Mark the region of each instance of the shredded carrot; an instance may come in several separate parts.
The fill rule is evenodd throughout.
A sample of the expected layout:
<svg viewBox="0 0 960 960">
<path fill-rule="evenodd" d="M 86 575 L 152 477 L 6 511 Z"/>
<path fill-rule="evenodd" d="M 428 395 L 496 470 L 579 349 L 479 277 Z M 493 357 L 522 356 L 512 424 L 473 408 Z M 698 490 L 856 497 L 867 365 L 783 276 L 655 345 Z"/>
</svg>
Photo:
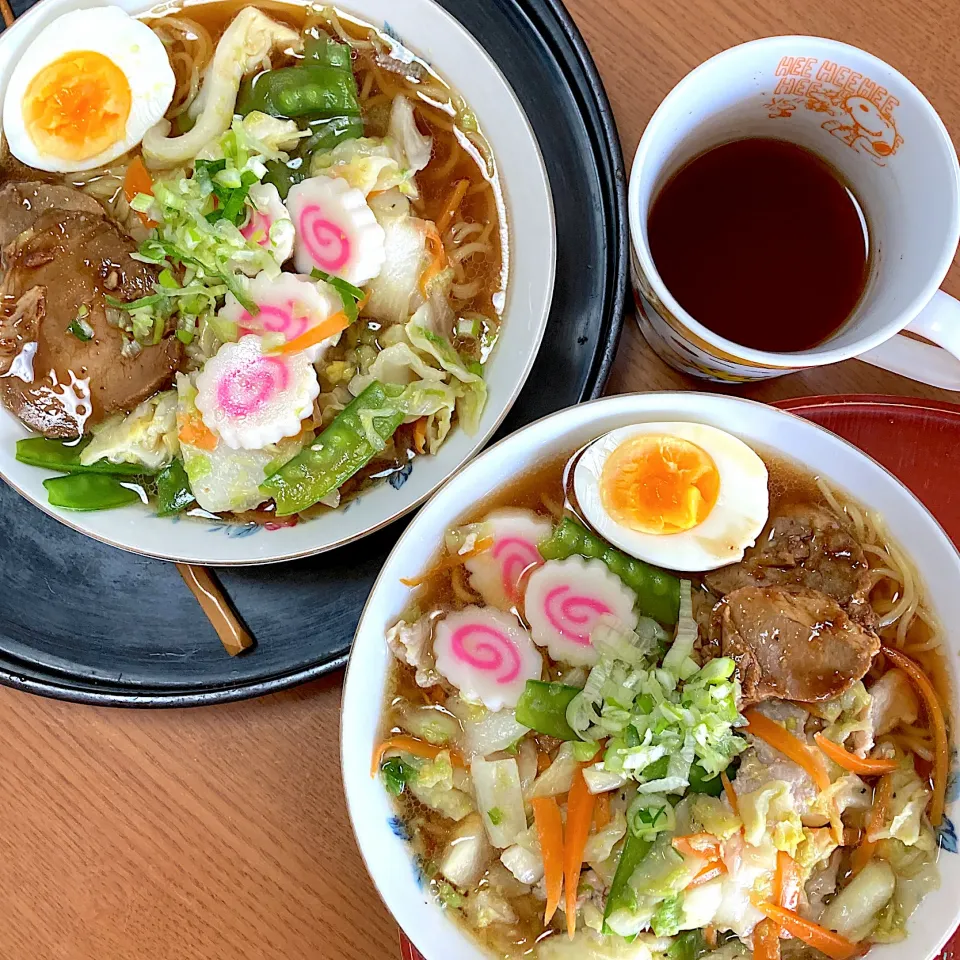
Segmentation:
<svg viewBox="0 0 960 960">
<path fill-rule="evenodd" d="M 821 755 L 777 723 L 756 710 L 750 709 L 744 715 L 748 721 L 746 731 L 765 741 L 769 745 L 800 766 L 810 775 L 819 790 L 826 790 L 830 785 L 830 779 Z"/>
<path fill-rule="evenodd" d="M 427 417 L 422 417 L 414 422 L 414 443 L 415 449 L 418 454 L 422 454 L 425 452 L 426 440 L 426 429 Z"/>
<path fill-rule="evenodd" d="M 129 204 L 139 194 L 153 195 L 153 181 L 149 172 L 146 168 L 141 157 L 137 156 L 128 166 L 124 181 L 124 194 Z M 149 229 L 157 225 L 145 214 L 137 211 L 137 215 L 143 225 Z"/>
<path fill-rule="evenodd" d="M 611 823 L 611 818 L 609 800 L 609 794 L 605 792 L 596 796 L 594 816 L 594 823 L 598 831 L 603 829 Z"/>
<path fill-rule="evenodd" d="M 543 752 L 538 752 L 537 757 L 537 770 L 538 774 L 541 774 L 549 768 L 551 764 L 551 760 L 548 754 Z"/>
<path fill-rule="evenodd" d="M 778 924 L 768 918 L 758 924 L 754 931 L 754 949 L 753 956 L 754 960 L 780 960 L 780 928 Z"/>
<path fill-rule="evenodd" d="M 719 859 L 712 859 L 707 862 L 688 884 L 688 888 L 702 885 L 726 873 L 727 868 L 724 862 Z"/>
<path fill-rule="evenodd" d="M 848 751 L 842 746 L 830 740 L 821 733 L 816 733 L 814 737 L 816 743 L 826 756 L 845 769 L 862 776 L 880 775 L 893 772 L 898 766 L 898 761 L 890 759 L 878 759 L 862 758 Z"/>
<path fill-rule="evenodd" d="M 673 837 L 672 844 L 675 850 L 685 856 L 705 858 L 711 860 L 720 859 L 720 844 L 718 838 L 711 834 L 703 832 L 688 835 Z"/>
<path fill-rule="evenodd" d="M 548 926 L 560 903 L 563 881 L 563 863 L 564 851 L 562 819 L 558 803 L 554 797 L 541 797 L 532 800 L 533 813 L 544 866 L 544 874 L 547 898 L 543 924 Z"/>
<path fill-rule="evenodd" d="M 790 855 L 783 851 L 778 851 L 774 880 L 773 894 L 775 902 L 785 909 L 796 910 L 799 903 L 803 885 L 801 872 L 797 864 Z M 793 935 L 776 924 L 778 939 L 790 939 Z"/>
<path fill-rule="evenodd" d="M 572 940 L 576 931 L 576 903 L 585 847 L 591 824 L 596 797 L 590 793 L 583 775 L 582 769 L 578 766 L 568 798 L 564 855 L 565 908 L 568 935 Z"/>
<path fill-rule="evenodd" d="M 801 871 L 797 863 L 790 855 L 783 851 L 778 851 L 774 883 L 774 891 L 777 902 L 781 907 L 791 910 L 796 910 L 800 900 L 800 895 L 803 887 Z"/>
<path fill-rule="evenodd" d="M 491 548 L 493 544 L 493 537 L 485 537 L 476 541 L 474 548 L 462 554 L 456 554 L 446 557 L 419 577 L 410 579 L 401 577 L 401 583 L 408 587 L 417 587 L 427 582 L 438 574 L 454 569 L 467 561 Z"/>
<path fill-rule="evenodd" d="M 183 443 L 209 452 L 216 449 L 218 441 L 216 435 L 208 428 L 199 415 L 194 415 L 182 419 L 178 432 L 178 438 Z"/>
<path fill-rule="evenodd" d="M 726 798 L 731 807 L 733 813 L 739 817 L 739 808 L 738 797 L 728 776 L 725 771 L 721 771 L 720 776 Z"/>
<path fill-rule="evenodd" d="M 339 311 L 309 329 L 299 336 L 283 344 L 270 352 L 274 354 L 289 354 L 301 352 L 342 331 L 351 324 L 344 311 Z"/>
<path fill-rule="evenodd" d="M 877 846 L 876 835 L 882 828 L 893 793 L 893 784 L 892 777 L 888 775 L 883 777 L 879 782 L 875 791 L 872 813 L 867 829 L 851 857 L 851 871 L 853 875 L 858 874 L 872 858 Z"/>
<path fill-rule="evenodd" d="M 848 960 L 859 952 L 858 945 L 843 936 L 801 916 L 794 911 L 766 901 L 756 901 L 755 906 L 771 920 L 785 929 L 795 937 L 834 960 Z"/>
<path fill-rule="evenodd" d="M 424 297 L 428 298 L 428 287 L 431 281 L 445 268 L 447 261 L 445 249 L 436 227 L 428 226 L 426 238 L 426 244 L 427 250 L 431 257 L 431 261 L 421 275 L 419 282 L 420 291 Z"/>
<path fill-rule="evenodd" d="M 906 673 L 923 698 L 934 739 L 934 758 L 932 775 L 933 789 L 929 811 L 929 819 L 934 827 L 940 826 L 943 816 L 949 767 L 949 750 L 945 717 L 933 684 L 918 664 L 898 650 L 882 645 L 881 650 L 889 660 Z"/>
<path fill-rule="evenodd" d="M 392 750 L 431 760 L 435 760 L 439 754 L 445 751 L 449 753 L 453 766 L 464 767 L 464 761 L 462 755 L 455 749 L 443 746 L 439 746 L 405 735 L 397 735 L 389 738 L 377 746 L 373 754 L 372 769 L 372 776 L 376 776 L 379 770 L 385 755 Z"/>
<path fill-rule="evenodd" d="M 451 194 L 444 207 L 443 212 L 436 225 L 439 234 L 443 234 L 451 224 L 458 211 L 470 185 L 470 180 L 464 179 L 456 183 Z"/>
<path fill-rule="evenodd" d="M 708 924 L 704 929 L 704 939 L 707 946 L 711 949 L 717 949 L 718 941 L 717 927 L 713 924 Z"/>
</svg>

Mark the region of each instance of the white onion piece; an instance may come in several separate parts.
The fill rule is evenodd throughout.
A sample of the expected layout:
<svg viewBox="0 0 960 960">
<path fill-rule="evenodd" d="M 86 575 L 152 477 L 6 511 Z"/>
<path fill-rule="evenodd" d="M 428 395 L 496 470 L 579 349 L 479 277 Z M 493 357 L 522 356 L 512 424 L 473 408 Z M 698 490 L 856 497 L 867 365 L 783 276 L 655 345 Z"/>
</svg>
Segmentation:
<svg viewBox="0 0 960 960">
<path fill-rule="evenodd" d="M 434 648 L 437 670 L 469 700 L 482 703 L 491 711 L 515 707 L 528 679 L 539 679 L 542 672 L 542 658 L 525 630 L 515 617 L 495 610 L 471 606 L 451 614 L 436 625 Z"/>
<path fill-rule="evenodd" d="M 585 560 L 577 555 L 564 560 L 550 561 L 536 569 L 529 577 L 524 598 L 524 611 L 535 643 L 546 647 L 552 659 L 575 665 L 593 665 L 600 657 L 591 642 L 590 634 L 603 616 L 611 616 L 631 631 L 637 626 L 638 618 L 634 610 L 636 595 L 599 559 Z"/>
<path fill-rule="evenodd" d="M 230 447 L 236 449 L 259 449 L 300 433 L 302 426 L 301 421 L 312 413 L 314 399 L 319 395 L 319 385 L 314 367 L 303 353 L 284 355 L 263 355 L 260 336 L 248 335 L 238 342 L 224 344 L 215 356 L 206 362 L 196 381 L 197 390 L 196 405 L 205 424 Z"/>
<path fill-rule="evenodd" d="M 359 286 L 379 275 L 386 259 L 384 229 L 377 221 L 362 192 L 352 187 L 342 178 L 321 176 L 306 179 L 290 188 L 286 203 L 295 227 L 294 263 L 298 272 L 309 275 L 315 268 Z"/>
<path fill-rule="evenodd" d="M 551 523 L 530 510 L 516 509 L 500 509 L 492 512 L 484 521 L 485 529 L 494 540 L 491 547 L 466 562 L 470 586 L 482 596 L 487 604 L 505 610 L 519 606 L 522 594 L 520 583 L 523 576 L 543 563 L 537 547 L 540 542 L 550 536 L 553 528 Z"/>
</svg>

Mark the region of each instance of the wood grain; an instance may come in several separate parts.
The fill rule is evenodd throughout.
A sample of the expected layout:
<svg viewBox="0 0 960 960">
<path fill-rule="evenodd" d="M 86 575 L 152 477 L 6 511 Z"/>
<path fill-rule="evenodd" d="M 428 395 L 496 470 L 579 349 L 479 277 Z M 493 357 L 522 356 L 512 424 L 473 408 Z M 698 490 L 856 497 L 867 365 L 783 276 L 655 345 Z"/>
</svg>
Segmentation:
<svg viewBox="0 0 960 960">
<path fill-rule="evenodd" d="M 0 689 L 0 897 L 6 917 L 0 928 L 0 957 L 9 960 L 361 960 L 398 957 L 397 931 L 371 886 L 354 845 L 339 781 L 338 739 L 339 677 L 247 704 L 188 711 L 130 712 L 70 706 Z M 817 33 L 864 46 L 910 76 L 930 98 L 951 130 L 960 132 L 960 6 L 956 0 L 845 0 L 569 0 L 610 91 L 629 162 L 646 120 L 673 84 L 704 58 L 735 42 L 778 33 Z M 763 400 L 817 393 L 872 392 L 945 398 L 949 396 L 853 361 L 740 391 Z M 666 368 L 650 353 L 631 318 L 626 324 L 610 387 L 615 391 L 706 388 Z M 955 265 L 945 289 L 960 296 L 960 272 Z"/>
</svg>

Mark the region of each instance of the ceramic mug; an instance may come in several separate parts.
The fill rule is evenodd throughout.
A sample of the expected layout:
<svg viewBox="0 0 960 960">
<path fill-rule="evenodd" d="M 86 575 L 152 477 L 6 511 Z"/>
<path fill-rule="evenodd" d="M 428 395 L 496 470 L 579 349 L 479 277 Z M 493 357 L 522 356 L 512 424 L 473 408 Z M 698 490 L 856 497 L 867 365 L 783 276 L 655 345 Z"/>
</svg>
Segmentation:
<svg viewBox="0 0 960 960">
<path fill-rule="evenodd" d="M 718 54 L 688 74 L 661 103 L 642 136 L 633 164 L 629 192 L 633 288 L 641 329 L 654 350 L 673 367 L 700 377 L 723 382 L 755 381 L 855 357 L 932 385 L 960 391 L 960 302 L 939 290 L 960 240 L 960 166 L 947 130 L 930 103 L 912 83 L 886 63 L 855 47 L 823 38 L 786 35 L 749 42 Z M 647 227 L 650 206 L 667 179 L 692 158 L 722 143 L 749 137 L 775 138 L 796 143 L 822 156 L 851 185 L 866 211 L 872 246 L 871 272 L 862 298 L 843 326 L 821 344 L 800 352 L 778 353 L 747 348 L 715 334 L 686 312 L 664 285 L 651 255 Z M 782 243 L 784 282 L 802 282 L 804 271 L 817 270 L 817 246 L 798 244 L 785 226 Z M 932 344 L 896 334 L 919 334 Z"/>
</svg>

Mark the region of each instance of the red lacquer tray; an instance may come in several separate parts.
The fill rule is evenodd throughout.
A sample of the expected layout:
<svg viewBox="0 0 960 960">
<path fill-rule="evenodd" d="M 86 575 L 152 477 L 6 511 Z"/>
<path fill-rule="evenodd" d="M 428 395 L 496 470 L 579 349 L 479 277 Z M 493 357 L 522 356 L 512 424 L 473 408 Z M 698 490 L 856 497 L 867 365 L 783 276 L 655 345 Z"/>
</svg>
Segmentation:
<svg viewBox="0 0 960 960">
<path fill-rule="evenodd" d="M 938 520 L 955 543 L 960 544 L 960 406 L 940 402 L 876 395 L 839 395 L 801 398 L 781 401 L 775 405 L 819 424 L 851 442 L 880 463 L 910 488 Z M 940 960 L 960 960 L 960 934 L 959 930 L 941 953 Z M 401 932 L 400 939 L 402 960 L 425 960 Z"/>
</svg>

